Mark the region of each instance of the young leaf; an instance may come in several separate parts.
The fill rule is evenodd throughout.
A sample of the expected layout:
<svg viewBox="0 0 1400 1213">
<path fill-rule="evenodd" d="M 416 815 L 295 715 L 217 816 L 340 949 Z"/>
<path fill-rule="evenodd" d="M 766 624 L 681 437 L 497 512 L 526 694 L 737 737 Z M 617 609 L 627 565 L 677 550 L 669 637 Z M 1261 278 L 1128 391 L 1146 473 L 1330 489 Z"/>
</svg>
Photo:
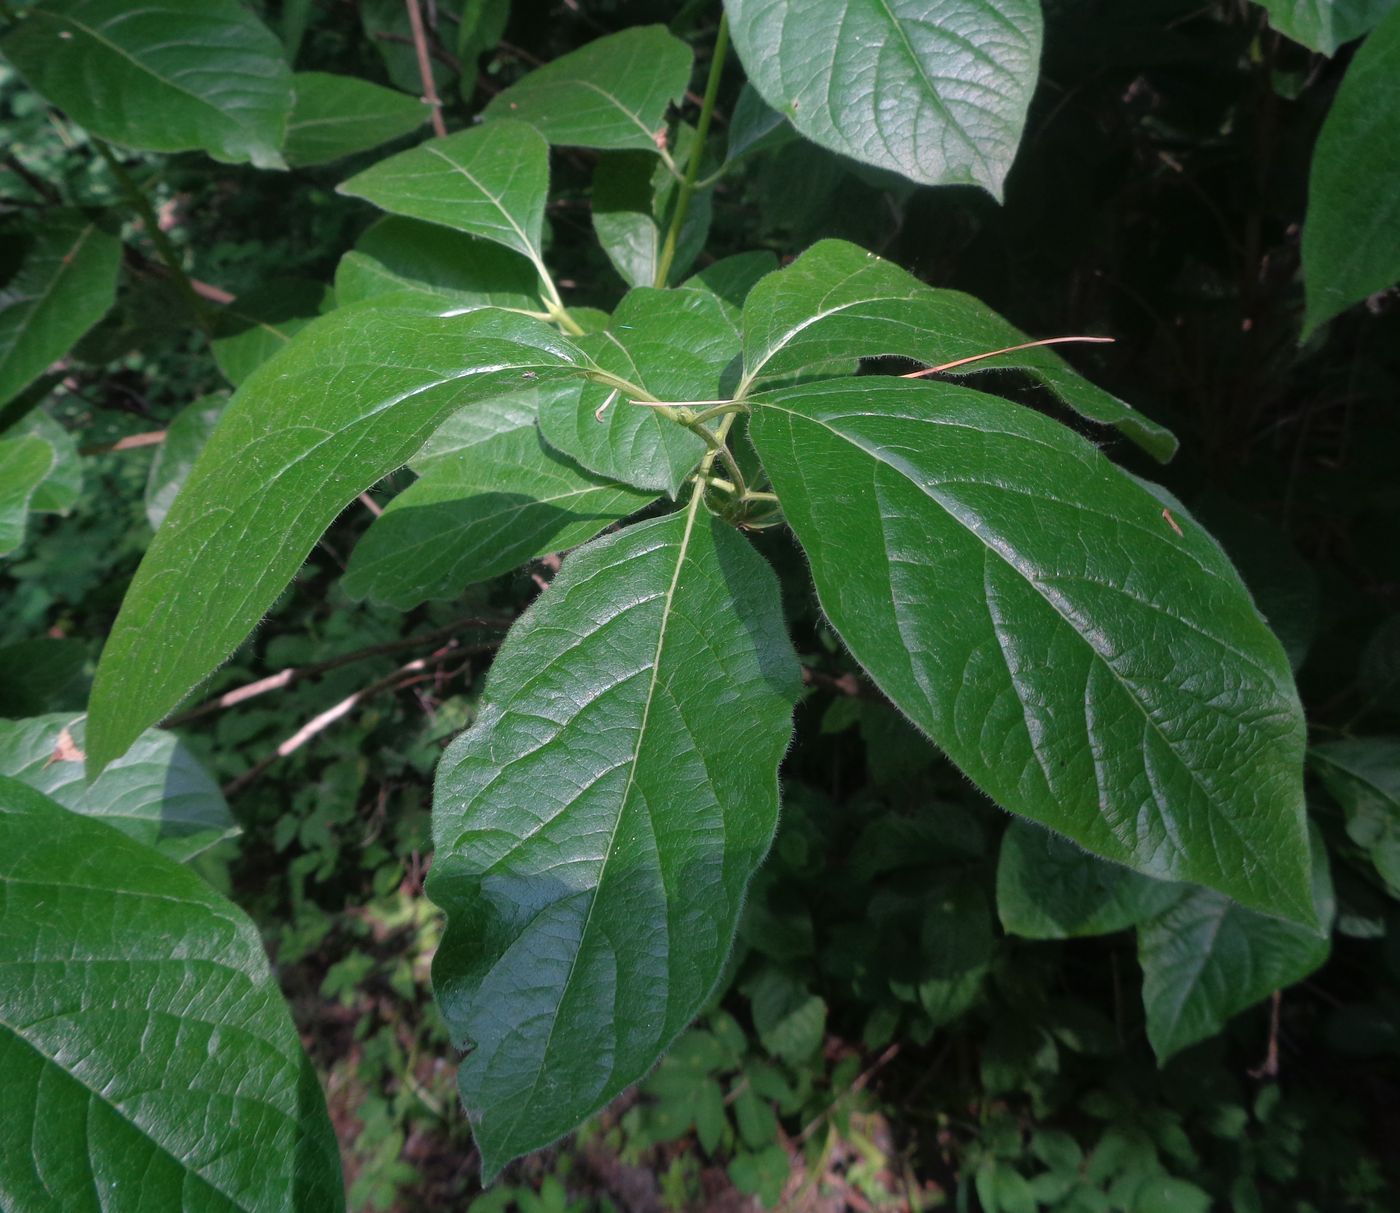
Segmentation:
<svg viewBox="0 0 1400 1213">
<path fill-rule="evenodd" d="M 464 419 L 475 423 L 493 413 L 504 414 L 498 430 L 447 453 L 414 460 L 421 478 L 395 497 L 354 549 L 343 584 L 347 592 L 406 610 L 428 599 L 454 597 L 468 585 L 506 573 L 532 558 L 578 546 L 612 523 L 645 507 L 655 496 L 591 476 L 543 444 L 535 423 L 535 412 L 509 399 L 464 410 Z M 579 385 L 560 383 L 541 390 L 566 395 L 577 404 Z M 432 444 L 441 449 L 441 430 Z"/>
<path fill-rule="evenodd" d="M 726 370 L 738 355 L 738 338 L 718 298 L 700 293 L 635 288 L 626 295 L 614 313 L 607 333 L 580 339 L 579 345 L 604 369 L 666 401 L 706 401 L 718 398 Z M 630 403 L 624 393 L 590 383 L 579 397 L 551 396 L 541 401 L 539 429 L 550 444 L 599 476 L 675 497 L 705 451 L 703 439 L 650 408 Z"/>
<path fill-rule="evenodd" d="M 0 405 L 19 395 L 103 317 L 114 303 L 121 250 L 121 242 L 79 211 L 53 207 L 44 211 L 43 222 L 15 275 L 0 289 Z"/>
<path fill-rule="evenodd" d="M 1039 65 L 1043 21 L 1037 0 L 954 0 L 931 7 L 924 4 L 872 5 L 856 0 L 725 0 L 736 50 L 754 87 L 768 104 L 789 119 L 798 132 L 821 146 L 925 184 L 979 184 L 1000 201 L 1003 183 L 1016 152 Z"/>
<path fill-rule="evenodd" d="M 1396 7 L 1363 43 L 1350 64 L 1317 139 L 1310 176 L 1302 246 L 1306 305 L 1303 338 L 1353 304 L 1400 280 L 1400 7 Z"/>
<path fill-rule="evenodd" d="M 28 17 L 0 41 L 0 50 L 38 93 L 96 136 L 129 148 L 165 152 L 202 150 L 218 160 L 267 168 L 285 168 L 279 151 L 293 100 L 292 76 L 278 39 L 238 0 L 148 0 L 135 7 L 127 0 L 53 0 L 29 10 Z"/>
<path fill-rule="evenodd" d="M 323 164 L 369 149 L 412 132 L 428 121 L 430 112 L 420 99 L 355 77 L 321 72 L 302 72 L 293 76 L 296 100 L 287 126 L 283 152 L 289 166 L 300 167 Z"/>
<path fill-rule="evenodd" d="M 235 395 L 155 537 L 123 602 L 96 674 L 89 719 L 89 764 L 94 774 L 122 753 L 142 730 L 161 719 L 241 642 L 297 570 L 319 536 L 351 499 L 407 460 L 446 417 L 468 403 L 532 385 L 533 380 L 566 374 L 582 356 L 569 342 L 531 318 L 491 310 L 450 317 L 368 306 L 338 310 L 306 327 L 291 344 L 255 371 Z"/>
<path fill-rule="evenodd" d="M 1310 765 L 1346 815 L 1346 830 L 1351 841 L 1366 850 L 1392 897 L 1400 898 L 1400 742 L 1393 738 L 1356 738 L 1319 745 L 1309 752 Z"/>
<path fill-rule="evenodd" d="M 231 384 L 238 386 L 262 363 L 285 346 L 293 336 L 319 315 L 334 306 L 333 292 L 322 283 L 303 278 L 272 279 L 238 298 L 215 316 L 211 338 L 211 348 L 217 364 Z"/>
<path fill-rule="evenodd" d="M 19 437 L 0 440 L 0 555 L 5 555 L 15 550 L 23 540 L 27 518 L 33 494 L 49 473 L 55 462 L 55 448 L 42 438 L 31 434 Z"/>
<path fill-rule="evenodd" d="M 362 198 L 388 212 L 434 223 L 489 240 L 521 253 L 539 268 L 543 265 L 541 249 L 544 212 L 549 180 L 548 145 L 533 127 L 520 122 L 503 120 L 429 141 L 380 162 L 338 186 L 339 193 Z"/>
<path fill-rule="evenodd" d="M 551 144 L 608 149 L 642 149 L 654 154 L 666 135 L 664 120 L 667 106 L 682 97 L 690 80 L 693 57 L 689 47 L 660 25 L 634 27 L 593 40 L 535 70 L 495 97 L 483 112 L 488 119 L 510 118 L 524 120 L 537 129 Z"/>
<path fill-rule="evenodd" d="M 68 811 L 25 784 L 0 776 L 0 1079 L 7 1094 L 0 1122 L 0 1186 L 8 1209 L 160 1208 L 334 1210 L 344 1208 L 336 1141 L 318 1084 L 268 963 L 254 922 L 195 874 L 101 821 Z"/>
<path fill-rule="evenodd" d="M 1309 48 L 1330 56 L 1343 44 L 1366 33 L 1374 27 L 1395 5 L 1395 0 L 1258 0 L 1268 15 L 1269 23 L 1278 31 Z"/>
<path fill-rule="evenodd" d="M 218 394 L 204 397 L 185 407 L 168 424 L 165 440 L 157 449 L 151 463 L 145 493 L 145 507 L 148 520 L 153 530 L 159 528 L 213 431 L 227 402 L 226 394 Z"/>
<path fill-rule="evenodd" d="M 429 894 L 448 914 L 448 930 L 434 963 L 435 990 L 457 1046 L 473 1048 L 460 1065 L 459 1083 L 488 1180 L 508 1159 L 556 1139 L 644 1074 L 706 1001 L 728 955 L 746 885 L 771 842 L 778 810 L 777 766 L 791 734 L 791 712 L 799 688 L 797 663 L 784 633 L 776 578 L 747 542 L 693 500 L 684 511 L 610 535 L 571 556 L 546 593 L 517 624 L 497 657 L 480 718 L 442 757 L 434 800 L 435 857 Z"/>
<path fill-rule="evenodd" d="M 814 372 L 842 358 L 897 355 L 935 366 L 1026 343 L 1027 337 L 978 300 L 960 292 L 928 287 L 899 267 L 844 241 L 823 240 L 752 288 L 744 307 L 745 385 Z M 1077 374 L 1051 348 L 1037 347 L 972 361 L 947 372 L 959 376 L 1003 367 L 1023 370 L 1083 417 L 1115 427 L 1162 462 L 1170 458 L 1178 445 L 1169 432 Z"/>
<path fill-rule="evenodd" d="M 1311 889 L 1323 933 L 1251 912 L 1212 889 L 1194 889 L 1160 916 L 1138 929 L 1138 951 L 1143 973 L 1143 997 L 1149 1040 L 1160 1064 L 1185 1047 L 1217 1034 L 1234 1015 L 1280 989 L 1303 979 L 1325 961 L 1331 948 L 1327 934 L 1336 910 L 1325 849 L 1320 835 L 1313 836 Z"/>
<path fill-rule="evenodd" d="M 997 802 L 1072 838 L 1095 853 L 1153 877 L 1208 884 L 1260 910 L 1313 925 L 1301 772 L 1305 728 L 1288 662 L 1220 548 L 1187 519 L 1179 534 L 1158 499 L 1112 465 L 1091 444 L 1037 413 L 955 385 L 868 378 L 810 385 L 753 397 L 750 434 L 808 559 L 822 606 L 848 647 L 885 693 Z"/>
<path fill-rule="evenodd" d="M 73 812 L 102 818 L 128 836 L 178 862 L 186 862 L 237 831 L 219 787 L 174 734 L 154 729 L 144 732 L 133 747 L 90 784 L 84 781 L 85 720 L 81 715 L 55 714 L 20 720 L 0 720 L 0 767 L 10 776 L 38 790 Z"/>
</svg>

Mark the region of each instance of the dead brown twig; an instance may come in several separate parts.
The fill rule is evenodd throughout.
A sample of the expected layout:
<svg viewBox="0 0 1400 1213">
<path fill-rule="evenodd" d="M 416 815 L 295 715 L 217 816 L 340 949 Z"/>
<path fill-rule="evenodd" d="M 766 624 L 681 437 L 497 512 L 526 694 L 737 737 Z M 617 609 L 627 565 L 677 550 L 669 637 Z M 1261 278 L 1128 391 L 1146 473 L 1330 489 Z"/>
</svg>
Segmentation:
<svg viewBox="0 0 1400 1213">
<path fill-rule="evenodd" d="M 405 0 L 421 79 L 424 91 L 424 101 L 430 108 L 433 128 L 436 136 L 443 137 L 447 132 L 441 110 L 442 104 L 438 96 L 432 70 L 427 37 L 418 0 Z"/>
</svg>

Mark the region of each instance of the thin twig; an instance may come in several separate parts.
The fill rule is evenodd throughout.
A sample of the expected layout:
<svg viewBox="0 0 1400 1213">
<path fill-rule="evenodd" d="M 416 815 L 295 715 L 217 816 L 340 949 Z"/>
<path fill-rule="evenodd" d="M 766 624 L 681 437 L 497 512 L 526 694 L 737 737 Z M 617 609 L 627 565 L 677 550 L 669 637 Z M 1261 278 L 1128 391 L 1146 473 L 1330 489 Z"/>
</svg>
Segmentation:
<svg viewBox="0 0 1400 1213">
<path fill-rule="evenodd" d="M 436 136 L 443 138 L 447 133 L 441 110 L 442 104 L 438 96 L 432 70 L 427 38 L 418 0 L 405 0 L 424 93 L 424 100 L 430 108 L 433 128 Z"/>
<path fill-rule="evenodd" d="M 1279 1073 L 1279 1028 L 1281 997 L 1281 991 L 1275 989 L 1271 999 L 1270 1022 L 1266 1056 L 1264 1060 L 1259 1066 L 1248 1071 L 1249 1076 L 1254 1079 L 1276 1079 Z"/>
<path fill-rule="evenodd" d="M 1110 337 L 1080 336 L 1066 336 L 1033 341 L 969 356 L 900 376 L 907 379 L 919 378 L 945 372 L 960 366 L 992 357 L 1038 347 L 1067 343 L 1112 343 L 1117 339 Z"/>
<path fill-rule="evenodd" d="M 81 456 L 93 456 L 101 454 L 162 444 L 166 440 L 167 430 L 161 430 L 129 435 L 114 442 L 84 446 L 78 449 Z"/>
</svg>

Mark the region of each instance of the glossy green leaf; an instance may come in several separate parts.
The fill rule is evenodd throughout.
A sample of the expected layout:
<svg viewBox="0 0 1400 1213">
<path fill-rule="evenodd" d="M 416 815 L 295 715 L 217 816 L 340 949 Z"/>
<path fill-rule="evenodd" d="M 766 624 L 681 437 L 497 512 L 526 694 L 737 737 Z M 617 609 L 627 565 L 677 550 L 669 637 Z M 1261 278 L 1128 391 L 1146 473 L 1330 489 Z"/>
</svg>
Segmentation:
<svg viewBox="0 0 1400 1213">
<path fill-rule="evenodd" d="M 820 372 L 835 360 L 896 354 L 929 365 L 943 365 L 1025 343 L 1028 338 L 981 302 L 960 292 L 928 287 L 897 266 L 843 241 L 821 240 L 789 265 L 760 282 L 749 294 L 744 311 L 745 384 Z M 1176 441 L 1166 430 L 1076 373 L 1051 348 L 1039 347 L 975 360 L 947 372 L 959 376 L 1001 368 L 1021 369 L 1083 417 L 1116 428 L 1163 462 L 1176 450 Z"/>
<path fill-rule="evenodd" d="M 458 1069 L 460 1086 L 488 1180 L 508 1159 L 556 1139 L 641 1076 L 704 1004 L 728 956 L 746 886 L 772 840 L 778 805 L 776 770 L 790 736 L 799 672 L 783 629 L 777 580 L 744 539 L 693 502 L 684 511 L 622 530 L 577 552 L 508 637 L 496 660 L 478 723 L 451 746 L 440 763 L 434 805 L 435 858 L 428 891 L 449 917 L 433 969 L 437 998 L 459 1047 L 473 1046 Z"/>
<path fill-rule="evenodd" d="M 1357 50 L 1318 135 L 1310 174 L 1302 246 L 1306 309 L 1304 337 L 1352 305 L 1400 280 L 1400 9 L 1395 8 Z"/>
<path fill-rule="evenodd" d="M 924 184 L 969 184 L 982 186 L 998 199 L 1020 139 L 1040 60 L 1042 21 L 1038 0 L 950 0 L 935 6 L 908 0 L 873 5 L 860 0 L 725 0 L 735 48 L 753 85 L 771 107 L 789 119 L 798 132 L 819 145 Z"/>
<path fill-rule="evenodd" d="M 338 310 L 306 327 L 293 342 L 254 372 L 233 398 L 148 550 L 122 605 L 97 671 L 89 717 L 89 764 L 94 773 L 121 754 L 142 730 L 163 718 L 241 642 L 292 577 L 321 534 L 350 500 L 411 457 L 439 424 L 459 408 L 545 377 L 569 373 L 579 351 L 545 325 L 522 316 L 489 309 L 451 318 L 369 306 Z"/>
<path fill-rule="evenodd" d="M 661 401 L 708 401 L 719 397 L 726 370 L 738 355 L 738 338 L 718 298 L 700 293 L 635 288 L 626 295 L 614 313 L 608 332 L 578 341 L 600 367 L 640 387 Z M 676 496 L 705 450 L 704 441 L 681 425 L 602 386 L 590 383 L 579 398 L 550 397 L 540 403 L 539 429 L 550 444 L 595 474 L 648 490 Z M 611 398 L 599 421 L 596 413 Z"/>
<path fill-rule="evenodd" d="M 429 120 L 429 110 L 420 99 L 355 77 L 321 72 L 302 72 L 293 77 L 296 99 L 287 127 L 282 151 L 289 165 L 299 167 L 327 163 L 383 144 L 412 132 Z"/>
<path fill-rule="evenodd" d="M 848 647 L 885 693 L 981 787 L 1004 807 L 1049 826 L 1095 853 L 1153 877 L 1207 884 L 1265 912 L 1312 924 L 1302 783 L 1303 719 L 1286 658 L 1219 546 L 1187 518 L 1171 526 L 1159 500 L 1074 433 L 1034 412 L 958 386 L 868 377 L 806 386 L 755 396 L 749 432 L 808 558 L 822 607 Z"/>
<path fill-rule="evenodd" d="M 84 781 L 85 720 L 66 712 L 0 723 L 0 771 L 38 790 L 73 812 L 101 818 L 130 837 L 181 863 L 238 832 L 218 785 L 173 734 L 155 728 L 143 733 L 131 749 L 90 784 Z"/>
<path fill-rule="evenodd" d="M 407 610 L 425 600 L 454 598 L 467 586 L 505 573 L 534 558 L 578 546 L 612 523 L 645 507 L 655 496 L 592 476 L 543 444 L 535 423 L 536 402 L 529 393 L 464 410 L 436 436 L 414 462 L 421 478 L 395 497 L 355 547 L 343 583 L 347 593 Z M 541 389 L 546 394 L 561 393 L 577 403 L 579 385 L 564 383 Z M 445 430 L 468 428 L 454 445 Z"/>
<path fill-rule="evenodd" d="M 54 465 L 55 455 L 53 447 L 39 436 L 28 435 L 16 438 L 0 440 L 0 556 L 15 551 L 23 541 L 32 496 Z"/>
<path fill-rule="evenodd" d="M 632 150 L 601 155 L 593 177 L 592 222 L 600 244 L 619 274 L 629 286 L 655 286 L 661 251 L 678 190 L 674 176 L 652 155 Z M 668 285 L 684 273 L 704 247 L 712 218 L 712 190 L 695 192 L 681 228 L 668 279 Z M 680 141 L 682 156 L 688 149 L 688 140 Z"/>
<path fill-rule="evenodd" d="M 1330 55 L 1341 45 L 1366 33 L 1396 6 L 1396 0 L 1257 0 L 1268 14 L 1270 24 L 1280 32 L 1311 49 Z"/>
<path fill-rule="evenodd" d="M 433 224 L 387 215 L 368 228 L 338 265 L 335 278 L 336 299 L 340 306 L 407 290 L 464 307 L 496 307 L 540 311 L 538 274 L 530 263 L 502 246 Z"/>
<path fill-rule="evenodd" d="M 549 177 L 548 144 L 530 125 L 505 119 L 429 141 L 380 162 L 338 186 L 339 192 L 366 200 L 388 212 L 434 223 L 503 245 L 528 257 L 535 265 L 542 265 L 541 244 Z"/>
<path fill-rule="evenodd" d="M 666 108 L 683 96 L 690 79 L 693 56 L 688 46 L 659 25 L 633 27 L 595 40 L 536 69 L 491 100 L 484 113 L 488 119 L 510 118 L 528 121 L 552 144 L 608 149 L 641 149 L 655 153 L 659 137 L 664 137 Z"/>
<path fill-rule="evenodd" d="M 1312 889 L 1322 933 L 1250 911 L 1212 889 L 1193 889 L 1159 917 L 1139 928 L 1138 937 L 1148 1038 L 1160 1064 L 1180 1050 L 1220 1032 L 1231 1017 L 1277 990 L 1303 979 L 1325 962 L 1331 948 L 1327 934 L 1336 911 L 1324 843 L 1317 834 L 1312 845 Z"/>
<path fill-rule="evenodd" d="M 190 871 L 101 821 L 73 813 L 22 783 L 0 776 L 0 1079 L 6 1094 L 0 1113 L 0 1204 L 11 1210 L 139 1210 L 156 1209 L 336 1211 L 344 1206 L 336 1141 L 316 1079 L 250 919 Z"/>
<path fill-rule="evenodd" d="M 226 396 L 219 394 L 204 397 L 185 407 L 172 419 L 167 428 L 165 441 L 157 448 L 150 467 L 145 492 L 145 510 L 152 529 L 159 528 L 213 431 L 227 402 Z"/>
<path fill-rule="evenodd" d="M 261 364 L 288 344 L 292 337 L 332 304 L 333 295 L 322 283 L 300 278 L 272 280 L 239 297 L 217 314 L 213 323 L 211 347 L 219 368 L 233 385 L 238 386 Z"/>
<path fill-rule="evenodd" d="M 278 39 L 238 0 L 158 0 L 48 0 L 0 41 L 0 49 L 33 88 L 94 135 L 126 147 L 163 152 L 202 150 L 220 161 L 284 168 L 280 151 L 293 97 L 292 77 Z"/>
<path fill-rule="evenodd" d="M 102 318 L 114 303 L 121 252 L 120 241 L 79 211 L 52 207 L 44 212 L 44 219 L 15 275 L 0 288 L 0 405 L 19 395 Z"/>
<path fill-rule="evenodd" d="M 1325 743 L 1310 750 L 1310 764 L 1328 791 L 1345 812 L 1348 838 L 1366 851 L 1392 897 L 1400 898 L 1400 739 L 1372 737 Z"/>
<path fill-rule="evenodd" d="M 1099 859 L 1057 835 L 1023 820 L 1014 820 L 1003 837 L 997 869 L 997 907 L 1002 926 L 1008 933 L 1034 939 L 1061 939 L 1108 934 L 1133 927 L 1161 912 L 1184 893 L 1183 886 L 1147 878 L 1125 867 Z"/>
</svg>

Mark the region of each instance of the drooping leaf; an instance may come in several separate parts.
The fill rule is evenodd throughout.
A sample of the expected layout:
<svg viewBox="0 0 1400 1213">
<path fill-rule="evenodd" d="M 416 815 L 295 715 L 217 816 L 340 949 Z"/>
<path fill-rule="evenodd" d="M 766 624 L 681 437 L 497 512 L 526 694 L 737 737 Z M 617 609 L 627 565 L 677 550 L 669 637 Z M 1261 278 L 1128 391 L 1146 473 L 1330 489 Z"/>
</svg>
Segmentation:
<svg viewBox="0 0 1400 1213">
<path fill-rule="evenodd" d="M 15 550 L 23 540 L 32 496 L 54 465 L 55 455 L 53 447 L 39 436 L 27 435 L 17 438 L 0 440 L 0 555 L 5 555 Z"/>
<path fill-rule="evenodd" d="M 408 290 L 466 308 L 491 306 L 531 311 L 540 310 L 538 274 L 529 262 L 499 245 L 433 224 L 387 215 L 368 228 L 338 265 L 335 278 L 336 302 L 342 307 L 370 298 Z"/>
<path fill-rule="evenodd" d="M 301 72 L 293 77 L 296 100 L 287 125 L 283 153 L 291 167 L 319 165 L 372 148 L 410 133 L 428 121 L 429 111 L 420 99 L 356 77 L 322 72 Z"/>
<path fill-rule="evenodd" d="M 1212 889 L 1193 889 L 1157 918 L 1138 928 L 1138 939 L 1148 1037 L 1160 1064 L 1191 1044 L 1217 1034 L 1234 1015 L 1280 989 L 1303 979 L 1325 961 L 1331 948 L 1327 934 L 1336 910 L 1325 848 L 1320 835 L 1313 836 L 1311 885 L 1322 933 L 1250 911 Z"/>
<path fill-rule="evenodd" d="M 925 184 L 979 184 L 998 199 L 1019 143 L 1039 64 L 1043 22 L 1037 0 L 951 0 L 934 6 L 902 0 L 877 6 L 858 0 L 725 0 L 736 50 L 754 87 L 771 107 L 786 117 L 803 136 L 829 149 Z"/>
<path fill-rule="evenodd" d="M 783 630 L 776 578 L 746 542 L 693 501 L 683 512 L 624 529 L 577 552 L 512 632 L 498 655 L 478 723 L 451 746 L 440 764 L 434 804 L 435 856 L 429 894 L 448 914 L 448 929 L 434 964 L 434 988 L 457 1045 L 474 1047 L 461 1063 L 459 1082 L 488 1179 L 510 1158 L 557 1138 L 642 1075 L 702 1005 L 723 968 L 748 880 L 770 844 L 777 816 L 777 766 L 790 735 L 798 668 Z"/>
<path fill-rule="evenodd" d="M 145 493 L 145 510 L 152 529 L 158 529 L 166 517 L 175 498 L 187 479 L 200 453 L 208 441 L 227 402 L 226 395 L 216 394 L 201 398 L 182 409 L 170 422 L 164 441 L 157 449 L 151 463 Z"/>
<path fill-rule="evenodd" d="M 13 721 L 0 721 L 0 771 L 36 789 L 71 811 L 103 819 L 128 836 L 178 862 L 186 862 L 237 831 L 219 786 L 173 734 L 155 728 L 144 732 L 131 749 L 90 784 L 84 781 L 85 720 L 81 715 L 54 714 Z"/>
<path fill-rule="evenodd" d="M 1315 51 L 1331 56 L 1343 44 L 1368 32 L 1396 5 L 1396 0 L 1258 0 L 1268 14 L 1270 24 L 1280 32 Z"/>
<path fill-rule="evenodd" d="M 333 295 L 324 284 L 303 277 L 272 280 L 239 297 L 218 313 L 213 322 L 211 348 L 219 368 L 234 386 L 241 384 L 256 368 L 286 345 L 292 337 L 331 305 Z"/>
<path fill-rule="evenodd" d="M 1400 898 L 1400 739 L 1372 737 L 1325 743 L 1310 750 L 1310 765 L 1345 813 L 1348 838 L 1366 851 L 1392 897 Z"/>
<path fill-rule="evenodd" d="M 891 699 L 996 801 L 1150 877 L 1207 884 L 1267 913 L 1313 924 L 1301 774 L 1304 722 L 1286 658 L 1218 545 L 1186 519 L 1177 535 L 1157 498 L 1106 460 L 1095 447 L 1040 414 L 955 385 L 868 378 L 803 386 L 753 397 L 749 432 L 809 561 L 822 607 L 848 647 Z"/>
<path fill-rule="evenodd" d="M 68 811 L 25 784 L 0 776 L 0 1079 L 7 1095 L 0 1117 L 0 1202 L 8 1209 L 198 1208 L 210 1210 L 279 1209 L 309 1212 L 344 1208 L 337 1145 L 321 1093 L 251 920 L 195 874 L 101 821 Z"/>
<path fill-rule="evenodd" d="M 134 6 L 127 0 L 48 0 L 0 41 L 0 49 L 35 90 L 94 135 L 125 147 L 162 152 L 201 150 L 226 163 L 250 162 L 261 168 L 285 168 L 279 151 L 293 101 L 292 76 L 278 39 L 238 0 L 149 0 Z"/>
<path fill-rule="evenodd" d="M 1031 939 L 1060 939 L 1107 934 L 1127 929 L 1157 915 L 1184 893 L 1184 886 L 1150 879 L 1120 865 L 1097 858 L 1059 836 L 1022 820 L 1014 820 L 1003 837 L 997 869 L 997 909 L 1006 932 Z"/>
<path fill-rule="evenodd" d="M 89 717 L 89 763 L 94 773 L 122 753 L 143 729 L 160 720 L 240 643 L 291 578 L 325 528 L 354 496 L 406 461 L 445 418 L 468 403 L 531 385 L 533 380 L 568 373 L 581 354 L 546 326 L 525 316 L 490 310 L 450 317 L 367 306 L 336 311 L 306 327 L 287 347 L 257 369 L 234 396 L 148 550 L 122 605 L 97 671 Z"/>
<path fill-rule="evenodd" d="M 700 293 L 634 288 L 617 307 L 607 333 L 579 339 L 597 365 L 666 401 L 710 401 L 718 398 L 726 370 L 738 355 L 738 340 L 718 298 Z M 677 495 L 706 448 L 702 438 L 649 408 L 629 403 L 621 393 L 590 383 L 579 398 L 551 397 L 540 402 L 539 429 L 549 443 L 593 473 L 647 490 Z M 595 414 L 612 397 L 600 419 Z"/>
<path fill-rule="evenodd" d="M 1317 139 L 1310 175 L 1302 244 L 1306 310 L 1304 337 L 1361 299 L 1400 280 L 1400 7 L 1395 7 L 1364 42 L 1350 64 Z"/>
<path fill-rule="evenodd" d="M 102 318 L 114 303 L 121 248 L 120 241 L 79 211 L 62 208 L 45 209 L 43 221 L 15 275 L 0 290 L 0 405 L 19 395 Z"/>
<path fill-rule="evenodd" d="M 605 149 L 641 149 L 654 153 L 665 132 L 664 119 L 667 106 L 682 97 L 690 79 L 692 60 L 690 48 L 660 25 L 634 27 L 595 39 L 533 71 L 494 98 L 484 112 L 488 119 L 511 118 L 529 122 L 551 143 Z"/>
<path fill-rule="evenodd" d="M 506 573 L 531 559 L 577 546 L 609 525 L 645 507 L 655 496 L 590 475 L 543 444 L 536 426 L 534 408 L 521 408 L 528 396 L 463 410 L 462 419 L 473 425 L 475 441 L 465 442 L 451 451 L 415 460 L 421 478 L 393 499 L 355 547 L 343 583 L 346 592 L 407 610 L 427 599 L 456 597 L 465 586 Z M 547 394 L 562 392 L 577 403 L 580 386 L 563 382 L 541 390 Z M 495 414 L 501 427 L 483 435 L 476 425 Z M 443 436 L 440 430 L 433 443 L 442 451 Z"/>
<path fill-rule="evenodd" d="M 527 256 L 536 265 L 542 265 L 541 242 L 549 176 L 548 145 L 531 125 L 504 119 L 427 142 L 375 164 L 337 187 L 340 193 L 365 199 L 384 211 L 437 224 L 500 244 Z"/>
<path fill-rule="evenodd" d="M 1028 338 L 981 302 L 961 292 L 928 287 L 899 267 L 844 241 L 823 240 L 752 288 L 744 308 L 744 383 L 753 384 L 818 371 L 839 359 L 896 354 L 933 367 L 1025 343 Z M 959 376 L 1001 368 L 1021 369 L 1083 417 L 1116 428 L 1163 462 L 1175 452 L 1177 442 L 1165 429 L 1077 374 L 1052 348 L 1040 347 L 977 360 L 948 371 Z"/>
</svg>

